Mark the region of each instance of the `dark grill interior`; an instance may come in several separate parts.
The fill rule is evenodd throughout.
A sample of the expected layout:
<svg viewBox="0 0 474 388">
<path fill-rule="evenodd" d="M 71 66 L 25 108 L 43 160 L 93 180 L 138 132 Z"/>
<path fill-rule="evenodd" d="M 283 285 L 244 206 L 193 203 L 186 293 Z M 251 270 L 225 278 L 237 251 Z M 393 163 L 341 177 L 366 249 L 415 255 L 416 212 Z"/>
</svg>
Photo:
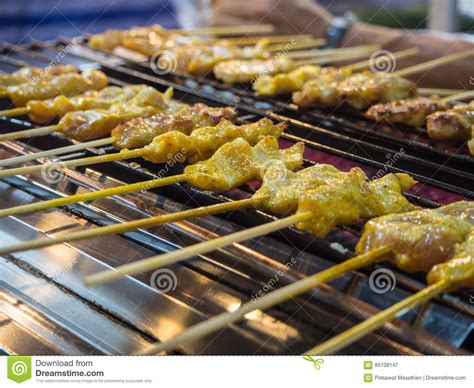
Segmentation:
<svg viewBox="0 0 474 388">
<path fill-rule="evenodd" d="M 0 278 L 2 293 L 0 315 L 5 323 L 1 342 L 8 344 L 13 335 L 32 337 L 21 346 L 29 347 L 25 353 L 85 353 L 127 354 L 143 348 L 148 343 L 168 338 L 206 317 L 234 308 L 262 289 L 278 270 L 283 270 L 278 287 L 326 268 L 349 257 L 363 225 L 335 229 L 326 239 L 318 239 L 290 228 L 266 237 L 208 254 L 170 267 L 177 274 L 178 284 L 175 290 L 161 294 L 149 286 L 151 273 L 136 276 L 137 281 L 127 278 L 96 289 L 87 289 L 81 283 L 82 275 L 109 265 L 115 266 L 273 220 L 274 216 L 258 210 L 242 210 L 218 216 L 210 216 L 94 240 L 51 247 L 45 250 L 24 252 L 0 259 L 6 278 Z M 301 112 L 283 100 L 261 100 L 242 88 L 228 88 L 211 79 L 199 80 L 187 76 L 171 74 L 158 77 L 145 65 L 133 63 L 89 49 L 80 42 L 60 61 L 81 66 L 97 66 L 112 78 L 112 84 L 147 83 L 162 91 L 173 85 L 176 99 L 189 103 L 200 102 L 216 106 L 234 105 L 242 123 L 265 117 L 291 123 L 281 142 L 284 147 L 301 140 L 308 148 L 305 164 L 330 163 L 343 170 L 356 166 L 362 167 L 370 178 L 380 172 L 408 172 L 420 182 L 408 196 L 414 203 L 426 207 L 472 197 L 474 159 L 463 149 L 453 155 L 454 144 L 433 145 L 422 133 L 373 124 L 348 113 Z M 335 326 L 340 331 L 424 287 L 424 276 L 411 276 L 383 263 L 397 275 L 397 288 L 381 297 L 370 290 L 367 279 L 374 267 L 340 277 L 328 285 L 264 313 L 257 314 L 218 333 L 183 347 L 185 354 L 298 354 L 325 338 Z M 148 192 L 104 199 L 25 216 L 0 219 L 2 239 L 8 242 L 30 239 L 40 233 L 54 235 L 96 225 L 106 225 L 156 214 L 243 198 L 252 194 L 257 187 L 250 183 L 223 195 L 216 195 L 181 184 L 170 185 Z M 472 322 L 474 311 L 468 289 L 438 298 L 405 316 L 403 325 L 390 324 L 343 351 L 349 354 L 367 353 L 382 354 L 462 354 L 473 351 Z M 65 178 L 53 186 L 36 176 L 28 178 L 18 177 L 4 179 L 0 185 L 2 208 L 37 199 L 50 199 L 85 191 L 154 178 L 163 167 L 135 159 L 129 162 L 115 162 L 67 171 Z M 63 39 L 57 42 L 39 43 L 21 47 L 5 46 L 0 59 L 0 70 L 11 71 L 23 63 L 45 66 L 58 56 L 58 48 L 71 43 Z M 53 134 L 45 137 L 3 143 L 1 158 L 71 144 L 64 136 Z M 0 121 L 2 133 L 30 127 L 27 116 Z M 88 150 L 64 156 L 62 160 L 98 154 L 98 149 Z M 33 332 L 54 327 L 54 335 L 38 339 Z M 183 166 L 172 166 L 167 175 L 179 173 Z M 386 163 L 396 153 L 400 155 L 392 166 Z M 23 323 L 33 316 L 37 325 Z M 290 268 L 286 265 L 294 256 L 297 261 Z M 1 109 L 9 107 L 8 100 L 3 100 Z M 12 345 L 4 351 L 18 352 Z M 78 315 L 68 315 L 71 307 Z"/>
</svg>

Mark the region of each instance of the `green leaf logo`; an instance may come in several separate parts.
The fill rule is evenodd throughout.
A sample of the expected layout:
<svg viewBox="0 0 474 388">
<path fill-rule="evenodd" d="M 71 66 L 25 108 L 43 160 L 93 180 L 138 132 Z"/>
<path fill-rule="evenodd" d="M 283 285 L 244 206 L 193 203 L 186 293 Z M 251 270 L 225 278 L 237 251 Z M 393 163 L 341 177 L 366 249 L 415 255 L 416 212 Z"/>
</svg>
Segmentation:
<svg viewBox="0 0 474 388">
<path fill-rule="evenodd" d="M 31 361 L 31 356 L 8 356 L 7 365 L 7 371 L 8 369 L 7 378 L 18 383 L 21 383 L 27 380 L 31 379 L 32 372 Z"/>
<path fill-rule="evenodd" d="M 307 361 L 312 362 L 315 369 L 317 370 L 321 369 L 321 364 L 325 363 L 324 362 L 324 360 L 322 358 L 316 359 L 309 355 L 307 355 L 302 358 Z"/>
</svg>

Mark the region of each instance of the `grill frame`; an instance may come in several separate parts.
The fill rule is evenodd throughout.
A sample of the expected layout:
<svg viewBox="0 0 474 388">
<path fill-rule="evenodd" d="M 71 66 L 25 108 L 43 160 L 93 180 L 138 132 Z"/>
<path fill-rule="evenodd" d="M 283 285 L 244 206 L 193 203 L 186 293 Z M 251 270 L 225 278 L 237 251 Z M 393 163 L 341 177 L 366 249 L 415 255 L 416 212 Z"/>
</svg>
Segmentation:
<svg viewBox="0 0 474 388">
<path fill-rule="evenodd" d="M 142 163 L 146 168 L 142 170 L 137 170 L 131 167 L 130 163 L 124 162 L 114 162 L 107 166 L 95 166 L 94 170 L 103 172 L 117 179 L 127 177 L 126 182 L 135 180 L 151 179 L 157 176 L 153 173 L 160 166 L 152 166 Z M 174 85 L 166 81 L 159 80 L 155 77 L 144 76 L 134 71 L 125 73 L 129 79 L 138 82 L 146 82 L 162 90 L 169 86 L 175 86 L 176 90 L 184 96 L 190 96 L 205 102 L 210 102 L 214 105 L 228 105 L 216 97 L 211 98 L 206 94 L 190 90 L 182 85 Z M 274 216 L 258 211 L 243 211 L 237 213 L 236 218 L 229 220 L 245 227 L 251 226 L 274 219 Z M 323 151 L 333 153 L 338 156 L 343 157 L 359 163 L 363 162 L 375 168 L 384 166 L 378 162 L 342 151 L 337 147 L 333 147 L 313 141 L 306 141 L 306 143 Z M 327 240 L 322 240 L 309 252 L 316 252 L 331 256 L 337 260 L 341 260 L 348 257 L 331 248 Z M 233 199 L 222 195 L 213 195 L 194 189 L 188 189 L 187 195 L 191 194 L 200 196 L 200 203 L 215 203 Z M 280 115 L 274 116 L 248 106 L 234 103 L 241 113 L 246 113 L 247 118 L 250 114 L 253 118 L 266 117 L 283 119 Z M 413 201 L 427 207 L 432 207 L 438 204 L 416 196 L 410 196 Z M 305 244 L 304 234 L 290 229 L 287 236 L 295 240 L 302 239 L 302 244 Z M 412 291 L 419 289 L 422 283 L 414 284 L 411 278 L 403 287 Z M 172 195 L 184 187 L 178 184 L 168 188 L 171 192 L 164 191 L 165 195 Z M 55 144 L 65 141 L 59 136 L 50 134 L 47 138 Z M 314 132 L 314 126 L 308 125 L 301 125 L 291 118 L 290 123 L 298 128 L 309 128 Z M 113 75 L 123 75 L 120 70 L 105 66 L 106 72 Z M 329 142 L 335 138 L 321 127 L 317 133 L 326 135 Z M 87 150 L 73 156 L 97 154 L 97 150 Z M 444 305 L 453 306 L 443 298 L 435 301 Z M 366 276 L 370 269 L 353 274 L 356 277 L 361 275 Z M 369 316 L 371 312 L 363 311 L 358 317 Z M 338 147 L 346 138 L 335 136 L 341 143 L 337 143 Z M 79 212 L 71 212 L 77 216 L 85 217 Z M 17 125 L 25 125 L 19 119 Z M 440 186 L 444 186 L 442 182 L 434 182 Z M 35 55 L 37 59 L 46 59 L 40 56 Z M 290 137 L 289 140 L 296 140 L 297 137 Z M 249 220 L 255 221 L 253 223 L 243 222 Z M 130 174 L 135 177 L 130 181 Z M 122 76 L 120 82 L 125 82 Z M 156 191 L 163 192 L 163 188 Z M 380 147 L 383 151 L 387 149 Z M 393 171 L 400 171 L 398 168 Z M 123 171 L 119 175 L 118 171 Z M 461 310 L 461 306 L 456 307 Z"/>
</svg>

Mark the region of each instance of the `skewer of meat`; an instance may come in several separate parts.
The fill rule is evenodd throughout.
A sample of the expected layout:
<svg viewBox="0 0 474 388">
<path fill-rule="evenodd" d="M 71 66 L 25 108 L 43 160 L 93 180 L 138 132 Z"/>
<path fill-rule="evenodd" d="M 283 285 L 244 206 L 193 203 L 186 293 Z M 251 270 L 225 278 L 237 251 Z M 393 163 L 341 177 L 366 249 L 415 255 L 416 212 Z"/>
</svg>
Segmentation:
<svg viewBox="0 0 474 388">
<path fill-rule="evenodd" d="M 247 60 L 243 59 L 235 59 L 220 62 L 213 67 L 213 71 L 216 78 L 228 84 L 253 82 L 258 85 L 253 88 L 258 90 L 260 85 L 265 85 L 269 82 L 272 83 L 272 76 L 277 74 L 281 75 L 273 82 L 280 83 L 287 73 L 292 74 L 288 77 L 292 79 L 296 78 L 293 72 L 298 73 L 299 67 L 306 67 L 305 75 L 309 78 L 309 70 L 314 68 L 314 72 L 322 68 L 318 66 L 310 66 L 310 64 L 319 64 L 328 63 L 359 58 L 368 56 L 379 47 L 371 45 L 372 46 L 361 46 L 335 50 L 331 49 L 325 49 L 316 51 L 311 53 L 311 59 L 297 60 L 294 54 L 290 53 L 283 55 L 279 55 L 269 58 Z M 404 52 L 402 56 L 413 55 L 414 51 Z"/>
<path fill-rule="evenodd" d="M 446 291 L 454 290 L 466 287 L 474 287 L 474 227 L 471 226 L 471 230 L 463 233 L 463 240 L 454 245 L 452 239 L 445 242 L 436 240 L 435 244 L 440 245 L 446 244 L 449 254 L 445 256 L 450 258 L 433 266 L 427 276 L 428 287 L 380 312 L 370 318 L 346 331 L 315 347 L 304 353 L 307 354 L 333 354 L 379 328 L 391 320 L 400 316 L 401 311 L 407 311 L 425 302 Z M 429 253 L 427 251 L 424 258 L 428 257 Z"/>
<path fill-rule="evenodd" d="M 474 101 L 472 101 L 468 104 L 462 105 L 458 105 L 448 110 L 434 113 L 427 117 L 427 132 L 430 138 L 437 140 L 449 140 L 453 139 L 462 140 L 468 140 L 468 146 L 471 154 L 474 155 Z"/>
<path fill-rule="evenodd" d="M 428 256 L 427 252 L 435 252 L 437 256 L 437 261 L 441 263 L 450 258 L 457 241 L 464 242 L 469 234 L 470 227 L 474 224 L 474 203 L 462 201 L 433 210 L 416 210 L 409 213 L 391 214 L 382 217 L 378 220 L 393 218 L 394 224 L 392 228 L 382 235 L 387 236 L 387 240 L 373 246 L 366 252 L 363 248 L 366 243 L 360 243 L 358 249 L 363 253 L 323 271 L 268 293 L 255 300 L 245 303 L 233 312 L 225 312 L 200 323 L 164 342 L 152 345 L 144 354 L 154 354 L 175 349 L 184 343 L 191 342 L 219 330 L 243 318 L 248 314 L 256 310 L 263 311 L 291 299 L 340 276 L 345 273 L 361 268 L 386 259 L 393 259 L 399 254 L 406 257 L 410 247 L 416 244 L 416 238 L 420 239 L 421 247 L 417 250 L 418 254 L 411 259 L 415 262 L 419 260 L 419 264 L 410 264 L 409 268 L 430 268 L 434 261 L 426 260 Z M 423 229 L 416 236 L 409 232 L 404 231 L 403 227 L 408 226 Z M 396 218 L 409 221 L 397 225 Z M 364 233 L 368 236 L 375 230 L 368 228 Z M 311 350 L 305 354 L 321 354 L 320 352 Z M 442 228 L 437 229 L 438 219 L 441 219 Z M 379 221 L 375 219 L 368 222 L 374 225 Z M 407 259 L 399 261 L 406 267 Z M 423 233 L 427 231 L 435 232 L 435 235 Z M 395 234 L 394 238 L 389 237 L 392 230 Z M 409 242 L 408 248 L 404 248 L 404 242 Z M 423 220 L 421 226 L 417 225 L 419 219 Z M 401 238 L 400 244 L 396 244 L 397 238 Z M 446 244 L 442 238 L 448 237 Z M 376 238 L 378 233 L 373 233 Z M 397 247 L 402 247 L 399 252 Z M 472 234 L 468 237 L 472 240 Z"/>
<path fill-rule="evenodd" d="M 363 218 L 410 210 L 414 208 L 401 193 L 417 183 L 407 174 L 390 174 L 370 182 L 364 172 L 357 167 L 346 173 L 342 173 L 334 168 L 327 168 L 322 171 L 316 171 L 316 177 L 311 174 L 311 170 L 306 169 L 299 175 L 291 177 L 286 187 L 279 182 L 273 182 L 274 177 L 270 177 L 266 184 L 265 176 L 262 188 L 256 193 L 270 197 L 260 203 L 259 207 L 285 210 L 289 208 L 297 211 L 295 214 L 276 221 L 191 246 L 166 254 L 153 257 L 111 270 L 98 273 L 87 278 L 86 283 L 90 285 L 97 285 L 117 279 L 127 275 L 131 275 L 185 260 L 196 255 L 205 253 L 239 242 L 276 231 L 295 224 L 298 229 L 308 231 L 317 237 L 325 237 L 337 224 L 352 224 Z M 276 174 L 274 169 L 271 173 Z"/>
<path fill-rule="evenodd" d="M 45 100 L 59 95 L 72 96 L 82 93 L 89 90 L 100 90 L 107 86 L 108 82 L 108 77 L 102 72 L 98 70 L 86 70 L 81 73 L 71 72 L 57 75 L 49 79 L 41 79 L 37 81 L 33 80 L 29 82 L 8 86 L 0 93 L 0 97 L 8 97 L 16 106 L 23 107 L 31 100 Z"/>
<path fill-rule="evenodd" d="M 30 137 L 43 136 L 55 132 L 59 132 L 67 136 L 72 139 L 84 142 L 101 138 L 109 135 L 112 129 L 122 122 L 138 117 L 142 116 L 146 117 L 163 110 L 170 106 L 170 92 L 164 94 L 151 87 L 145 87 L 134 96 L 127 101 L 112 104 L 108 109 L 95 109 L 74 111 L 67 113 L 62 117 L 57 125 L 53 125 L 14 132 L 0 135 L 0 141 L 13 140 Z"/>
<path fill-rule="evenodd" d="M 41 80 L 45 81 L 62 74 L 72 73 L 76 73 L 79 71 L 76 67 L 69 65 L 60 65 L 45 68 L 25 66 L 11 73 L 0 74 L 0 91 L 3 91 L 7 87 L 30 82 L 34 80 L 38 81 Z"/>
<path fill-rule="evenodd" d="M 305 83 L 302 89 L 293 94 L 293 101 L 298 105 L 304 108 L 319 107 L 325 108 L 346 107 L 358 110 L 365 110 L 374 104 L 416 97 L 418 95 L 416 85 L 403 77 L 411 75 L 423 71 L 427 71 L 439 66 L 474 55 L 474 50 L 470 49 L 465 51 L 422 63 L 388 74 L 378 74 L 367 72 L 358 73 L 351 76 L 340 81 L 321 84 L 317 79 Z"/>
<path fill-rule="evenodd" d="M 90 90 L 78 95 L 70 97 L 64 95 L 60 95 L 46 100 L 30 100 L 23 108 L 16 108 L 0 111 L 0 116 L 4 116 L 8 117 L 27 114 L 29 115 L 30 120 L 36 123 L 46 123 L 56 118 L 61 118 L 67 113 L 74 111 L 93 109 L 108 109 L 111 105 L 128 101 L 144 90 L 151 87 L 144 84 L 128 85 L 123 87 L 113 86 L 108 86 L 100 90 Z"/>
<path fill-rule="evenodd" d="M 192 121 L 189 128 L 190 134 L 185 133 L 186 127 L 178 126 L 179 130 L 175 130 L 171 127 L 159 125 L 155 127 L 148 125 L 144 126 L 142 131 L 144 139 L 156 130 L 161 134 L 152 139 L 151 143 L 142 147 L 130 150 L 125 148 L 118 153 L 75 159 L 60 163 L 63 168 L 68 168 L 141 157 L 154 163 L 166 163 L 171 157 L 180 162 L 186 160 L 192 162 L 206 158 L 224 143 L 239 137 L 243 137 L 253 144 L 261 138 L 262 133 L 279 137 L 286 126 L 285 122 L 276 125 L 270 120 L 265 118 L 256 122 L 238 126 L 227 120 L 222 120 L 215 126 L 204 126 L 196 129 Z M 0 171 L 0 177 L 38 173 L 56 167 L 59 162 L 50 162 L 43 164 L 9 169 Z M 115 139 L 115 145 L 119 141 L 126 143 L 132 141 L 135 145 L 140 136 L 134 136 L 133 132 L 125 129 L 125 135 Z M 122 127 L 117 127 L 114 132 L 119 133 Z M 160 122 L 160 115 L 153 118 Z M 178 117 L 169 124 L 175 124 Z M 189 107 L 189 111 L 193 112 L 193 107 Z M 163 133 L 163 129 L 168 132 Z"/>
<path fill-rule="evenodd" d="M 254 147 L 241 137 L 221 146 L 209 159 L 187 166 L 182 174 L 115 188 L 84 194 L 74 195 L 74 202 L 85 201 L 138 190 L 146 190 L 174 183 L 185 182 L 193 186 L 217 192 L 226 191 L 239 186 L 248 181 L 262 178 L 267 172 L 272 170 L 275 166 L 284 168 L 290 171 L 297 169 L 303 164 L 304 143 L 297 143 L 288 149 L 280 150 L 277 139 L 272 136 L 264 136 Z M 91 230 L 83 231 L 55 239 L 39 239 L 8 247 L 0 248 L 2 254 L 54 245 L 66 241 L 71 242 L 109 234 L 121 233 L 138 228 L 154 226 L 158 224 L 200 215 L 213 214 L 254 205 L 261 201 L 266 196 L 257 196 L 250 199 L 200 208 L 174 214 L 134 221 L 128 223 L 99 228 L 91 234 Z M 55 206 L 64 205 L 70 203 L 66 197 L 55 200 Z"/>
<path fill-rule="evenodd" d="M 436 96 L 426 97 L 419 97 L 411 99 L 406 99 L 377 104 L 369 108 L 365 114 L 366 117 L 375 121 L 391 123 L 400 123 L 417 127 L 424 127 L 426 124 L 427 117 L 436 112 L 440 111 L 444 111 L 450 108 L 449 102 L 454 101 L 461 101 L 465 99 L 474 97 L 474 91 L 465 91 L 442 98 Z M 429 137 L 436 138 L 431 136 Z"/>
<path fill-rule="evenodd" d="M 373 60 L 366 60 L 350 65 L 344 66 L 340 68 L 330 67 L 324 67 L 313 65 L 305 65 L 297 67 L 290 72 L 271 75 L 262 73 L 255 81 L 252 86 L 256 93 L 263 96 L 276 96 L 281 94 L 285 94 L 301 90 L 306 82 L 317 79 L 322 83 L 328 83 L 340 81 L 350 76 L 356 71 L 364 69 L 370 66 Z M 390 57 L 387 57 L 387 62 L 393 58 L 399 59 L 418 54 L 419 50 L 417 47 L 393 53 Z"/>
</svg>

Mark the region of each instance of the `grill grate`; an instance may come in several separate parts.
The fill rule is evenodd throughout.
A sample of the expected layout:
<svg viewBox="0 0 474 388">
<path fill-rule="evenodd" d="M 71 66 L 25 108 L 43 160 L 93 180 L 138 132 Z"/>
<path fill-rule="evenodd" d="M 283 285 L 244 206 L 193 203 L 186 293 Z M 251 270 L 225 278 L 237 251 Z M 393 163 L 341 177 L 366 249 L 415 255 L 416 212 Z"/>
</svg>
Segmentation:
<svg viewBox="0 0 474 388">
<path fill-rule="evenodd" d="M 267 237 L 259 244 L 250 244 L 255 253 L 234 247 L 175 266 L 187 285 L 171 296 L 160 297 L 167 300 L 175 298 L 184 303 L 191 311 L 197 308 L 190 303 L 198 298 L 186 292 L 185 288 L 199 284 L 217 284 L 222 294 L 218 301 L 223 305 L 225 300 L 222 295 L 236 295 L 243 300 L 258 291 L 267 280 L 301 248 L 306 247 L 306 253 L 299 255 L 296 266 L 284 274 L 282 285 L 306 275 L 316 272 L 348 257 L 357 238 L 359 227 L 334 230 L 327 239 L 316 239 L 292 229 Z M 290 349 L 302 352 L 308 345 L 302 338 L 309 338 L 315 343 L 326 335 L 345 315 L 349 315 L 348 325 L 372 314 L 375 309 L 365 303 L 382 308 L 423 287 L 423 279 L 401 273 L 392 267 L 397 277 L 397 289 L 382 301 L 369 291 L 367 277 L 373 267 L 341 278 L 311 295 L 306 314 L 301 314 L 295 304 L 287 303 L 271 311 L 270 315 L 282 323 L 292 317 L 281 330 L 285 333 L 295 333 L 284 345 L 272 343 L 262 349 L 263 353 L 285 353 Z M 388 330 L 389 340 L 374 334 L 346 351 L 361 352 L 367 349 L 381 354 L 398 352 L 411 354 L 415 352 L 450 354 L 463 351 L 454 348 L 466 347 L 473 313 L 468 293 L 456 293 L 431 302 L 428 309 L 420 311 L 421 318 L 407 317 L 408 323 L 400 330 Z M 385 145 L 375 145 L 363 140 L 355 144 L 350 137 L 290 116 L 265 110 L 241 97 L 232 104 L 238 108 L 240 118 L 247 121 L 266 116 L 279 120 L 287 120 L 291 123 L 284 143 L 302 140 L 311 149 L 306 164 L 328 160 L 344 169 L 358 164 L 372 176 L 385 166 L 382 156 L 394 151 Z M 111 199 L 96 201 L 91 205 L 70 205 L 64 209 L 69 218 L 97 226 L 147 215 L 151 205 L 169 211 L 177 211 L 191 196 L 196 206 L 223 202 L 251 194 L 253 187 L 247 186 L 223 195 L 214 195 L 182 185 L 177 184 L 154 191 L 151 202 L 132 196 L 133 200 Z M 259 211 L 247 210 L 221 216 L 195 220 L 149 231 L 138 231 L 115 239 L 113 244 L 125 244 L 152 252 L 162 252 L 244 227 L 253 226 L 274 219 L 272 215 Z M 161 166 L 140 162 L 142 168 L 134 168 L 132 163 L 120 162 L 94 166 L 94 172 L 84 169 L 73 172 L 61 186 L 53 188 L 44 186 L 36 179 L 10 178 L 4 181 L 11 188 L 40 199 L 47 199 L 89 188 L 120 182 L 131 182 L 154 178 Z M 472 179 L 469 173 L 457 168 L 436 165 L 431 161 L 406 154 L 396 166 L 387 166 L 387 171 L 415 171 L 417 179 L 428 184 L 425 189 L 450 202 L 462 196 L 472 196 Z M 200 101 L 213 105 L 226 105 L 219 93 L 211 98 L 209 91 L 203 91 L 205 85 L 191 89 L 187 83 L 178 84 L 101 60 L 101 65 L 117 84 L 145 82 L 162 90 L 169 86 L 175 86 L 177 98 L 189 103 Z M 264 343 L 272 326 L 271 321 L 263 320 L 265 329 L 258 331 L 248 321 L 238 325 L 238 329 L 225 337 L 235 345 L 236 352 L 248 352 Z M 55 48 L 58 42 L 18 48 L 8 47 L 3 52 L 9 55 L 9 67 L 13 58 L 42 65 L 54 59 Z M 9 142 L 4 146 L 10 153 L 24 153 L 35 147 L 43 149 L 66 144 L 68 140 L 59 135 L 50 135 L 41 139 L 30 139 L 27 146 Z M 161 338 L 164 334 L 113 310 L 113 303 L 109 296 L 99 307 L 117 317 L 149 340 Z M 21 129 L 32 125 L 22 118 L 3 121 L 1 131 Z M 222 307 L 204 298 L 197 309 L 204 315 L 215 315 Z M 435 341 L 423 331 L 416 329 L 421 327 L 435 334 L 438 325 L 450 322 L 449 329 L 443 331 L 442 336 L 447 342 Z M 66 62 L 87 66 L 92 63 L 76 54 L 62 58 Z M 107 264 L 118 265 L 109 255 L 93 250 L 89 254 Z M 411 200 L 425 207 L 437 206 L 434 202 L 411 193 Z M 226 350 L 225 342 L 220 341 L 210 352 L 222 353 Z M 98 150 L 87 150 L 64 158 L 95 155 Z M 440 174 L 428 178 L 425 169 L 440 167 Z M 185 351 L 195 353 L 204 343 L 191 345 Z M 88 252 L 91 248 L 81 244 L 72 244 L 76 248 Z M 241 345 L 237 339 L 242 337 L 252 339 Z M 138 277 L 146 284 L 149 274 Z M 114 349 L 101 348 L 101 351 L 114 353 Z M 83 171 L 95 179 L 84 179 Z M 168 172 L 172 174 L 180 171 L 175 167 Z M 360 304 L 360 309 L 353 311 L 351 307 Z M 432 188 L 450 189 L 449 193 Z M 26 217 L 27 224 L 37 221 Z M 407 346 L 398 348 L 393 342 Z M 22 260 L 30 257 L 21 254 Z M 189 320 L 183 327 L 191 325 Z M 52 275 L 45 273 L 46 279 Z"/>
</svg>

